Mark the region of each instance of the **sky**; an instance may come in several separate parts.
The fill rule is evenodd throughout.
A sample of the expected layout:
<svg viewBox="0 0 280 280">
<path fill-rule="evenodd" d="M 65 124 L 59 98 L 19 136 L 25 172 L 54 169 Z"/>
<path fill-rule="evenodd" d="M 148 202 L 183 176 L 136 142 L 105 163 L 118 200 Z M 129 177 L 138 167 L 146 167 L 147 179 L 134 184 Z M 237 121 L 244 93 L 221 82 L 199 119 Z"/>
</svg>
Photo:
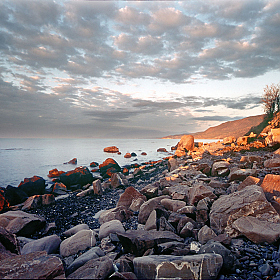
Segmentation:
<svg viewBox="0 0 280 280">
<path fill-rule="evenodd" d="M 14 137 L 117 138 L 157 138 L 172 134 L 191 133 L 202 131 L 224 122 L 265 113 L 260 102 L 265 86 L 280 83 L 280 0 L 244 0 L 128 1 L 102 1 L 0 0 L 0 138 Z"/>
</svg>

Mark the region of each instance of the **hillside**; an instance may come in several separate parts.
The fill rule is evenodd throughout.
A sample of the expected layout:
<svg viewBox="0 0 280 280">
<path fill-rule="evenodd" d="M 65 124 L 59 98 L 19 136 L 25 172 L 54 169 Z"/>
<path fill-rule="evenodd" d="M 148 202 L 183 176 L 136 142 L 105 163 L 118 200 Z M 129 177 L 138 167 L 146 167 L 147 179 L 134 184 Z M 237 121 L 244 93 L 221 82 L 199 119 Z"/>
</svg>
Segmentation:
<svg viewBox="0 0 280 280">
<path fill-rule="evenodd" d="M 233 136 L 236 138 L 245 135 L 251 128 L 259 125 L 264 119 L 264 115 L 256 115 L 258 116 L 253 116 L 233 121 L 229 121 L 221 124 L 217 126 L 211 127 L 204 131 L 205 132 L 191 133 L 185 133 L 187 134 L 191 134 L 193 135 L 195 139 L 222 139 L 225 137 L 229 136 Z M 169 138 L 170 139 L 179 139 L 185 134 L 178 134 L 176 135 L 170 135 L 166 137 L 163 137 L 163 139 Z"/>
</svg>

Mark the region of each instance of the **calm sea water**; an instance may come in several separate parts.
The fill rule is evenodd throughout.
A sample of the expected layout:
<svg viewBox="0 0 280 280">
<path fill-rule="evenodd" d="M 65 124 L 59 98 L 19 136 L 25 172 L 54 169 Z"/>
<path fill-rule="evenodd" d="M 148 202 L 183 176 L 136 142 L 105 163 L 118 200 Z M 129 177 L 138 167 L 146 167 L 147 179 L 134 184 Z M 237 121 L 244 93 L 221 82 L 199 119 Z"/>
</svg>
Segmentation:
<svg viewBox="0 0 280 280">
<path fill-rule="evenodd" d="M 65 163 L 73 158 L 77 158 L 78 166 L 89 166 L 92 161 L 101 163 L 108 157 L 114 158 L 120 166 L 122 166 L 133 163 L 142 163 L 148 161 L 161 159 L 169 155 L 166 153 L 161 153 L 157 152 L 157 148 L 166 148 L 171 154 L 171 147 L 178 143 L 179 139 L 13 139 L 6 139 L 2 138 L 0 141 L 0 187 L 6 187 L 7 185 L 18 186 L 23 179 L 31 177 L 35 175 L 40 176 L 48 181 L 48 174 L 50 170 L 56 168 L 59 170 L 68 171 L 73 169 L 77 166 Z M 122 154 L 120 155 L 103 152 L 103 149 L 109 146 L 117 146 Z M 124 158 L 126 152 L 134 152 L 138 155 L 129 159 Z M 147 156 L 140 156 L 142 151 L 146 152 Z"/>
</svg>

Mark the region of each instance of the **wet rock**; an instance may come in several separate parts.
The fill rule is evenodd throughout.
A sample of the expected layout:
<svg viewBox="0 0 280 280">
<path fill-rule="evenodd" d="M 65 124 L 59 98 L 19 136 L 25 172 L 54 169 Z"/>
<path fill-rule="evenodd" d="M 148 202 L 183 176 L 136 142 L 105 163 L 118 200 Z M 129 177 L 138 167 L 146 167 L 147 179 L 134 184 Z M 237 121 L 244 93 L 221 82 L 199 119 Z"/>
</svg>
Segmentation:
<svg viewBox="0 0 280 280">
<path fill-rule="evenodd" d="M 54 256 L 46 255 L 48 254 L 44 251 L 40 252 L 36 252 L 30 253 L 26 255 L 20 255 L 1 260 L 0 278 L 3 279 L 5 278 L 10 279 L 40 279 L 61 278 L 65 278 L 64 270 L 62 262 L 58 257 Z"/>
<path fill-rule="evenodd" d="M 98 247 L 94 247 L 92 248 L 80 256 L 72 262 L 68 268 L 67 267 L 66 274 L 68 275 L 72 273 L 87 262 L 93 259 L 96 259 L 104 256 L 105 255 L 103 251 Z"/>
<path fill-rule="evenodd" d="M 45 192 L 45 188 L 46 186 L 45 181 L 42 177 L 36 176 L 31 177 L 33 178 L 26 178 L 19 184 L 18 188 L 24 192 L 29 196 L 38 195 L 43 195 Z"/>
<path fill-rule="evenodd" d="M 121 169 L 117 162 L 113 159 L 111 158 L 107 158 L 103 163 L 99 165 L 100 172 L 102 176 L 102 177 L 106 178 L 110 178 L 112 174 L 117 172 L 121 172 Z"/>
<path fill-rule="evenodd" d="M 74 235 L 68 238 L 61 242 L 60 247 L 60 254 L 64 257 L 66 257 L 75 254 L 80 250 L 84 250 L 91 247 L 94 247 L 96 243 L 95 235 L 93 231 L 91 230 L 81 230 Z"/>
<path fill-rule="evenodd" d="M 75 158 L 71 159 L 71 160 L 66 163 L 69 164 L 77 165 L 77 158 Z"/>
<path fill-rule="evenodd" d="M 46 223 L 45 219 L 37 215 L 31 214 L 18 210 L 19 211 L 9 211 L 0 215 L 0 226 L 4 227 L 5 229 L 11 233 L 22 236 L 30 236 L 38 230 L 39 230 L 45 227 Z"/>
<path fill-rule="evenodd" d="M 63 171 L 57 171 L 59 170 L 55 168 L 55 169 L 50 170 L 48 175 L 46 175 L 50 178 L 58 178 L 60 175 L 66 173 Z"/>
<path fill-rule="evenodd" d="M 217 254 L 199 254 L 201 255 L 181 256 L 155 255 L 146 256 L 142 257 L 134 258 L 133 262 L 134 266 L 134 272 L 138 279 L 159 279 L 163 278 L 194 279 L 216 279 L 220 270 L 222 266 L 223 260 L 221 256 Z"/>
<path fill-rule="evenodd" d="M 114 271 L 113 262 L 109 257 L 105 256 L 104 257 L 96 258 L 90 260 L 80 267 L 74 272 L 69 275 L 68 275 L 67 279 L 107 279 Z"/>
<path fill-rule="evenodd" d="M 125 233 L 119 233 L 117 234 L 120 241 L 125 251 L 125 252 L 134 254 L 136 256 L 142 256 L 146 250 L 152 248 L 157 244 L 173 241 L 183 242 L 183 239 L 174 233 L 170 231 L 156 231 L 152 230 L 148 231 L 144 230 L 129 230 Z"/>
<path fill-rule="evenodd" d="M 21 249 L 21 254 L 24 255 L 34 252 L 39 251 L 45 251 L 49 254 L 53 254 L 56 253 L 60 245 L 61 241 L 61 239 L 56 235 L 50 235 L 52 236 L 48 236 L 29 242 L 23 246 L 22 251 Z"/>
<path fill-rule="evenodd" d="M 125 231 L 125 230 L 122 224 L 119 220 L 112 220 L 107 222 L 106 222 L 102 224 L 99 230 L 99 238 L 100 240 L 108 236 L 112 233 L 124 233 Z"/>
<path fill-rule="evenodd" d="M 111 146 L 110 147 L 106 147 L 102 150 L 105 152 L 110 153 L 118 153 L 119 151 L 119 149 L 115 146 Z"/>
<path fill-rule="evenodd" d="M 124 156 L 124 158 L 131 158 L 131 154 L 127 152 Z"/>
</svg>

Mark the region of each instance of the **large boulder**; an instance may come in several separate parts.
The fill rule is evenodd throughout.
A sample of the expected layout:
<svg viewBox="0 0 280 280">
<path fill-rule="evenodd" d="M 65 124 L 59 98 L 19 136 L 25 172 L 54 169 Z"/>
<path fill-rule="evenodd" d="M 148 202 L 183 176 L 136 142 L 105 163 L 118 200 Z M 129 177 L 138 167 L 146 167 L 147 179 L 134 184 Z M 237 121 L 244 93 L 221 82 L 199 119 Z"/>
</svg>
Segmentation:
<svg viewBox="0 0 280 280">
<path fill-rule="evenodd" d="M 194 137 L 191 135 L 185 135 L 183 136 L 182 136 L 178 144 L 177 150 L 188 151 L 192 151 L 194 148 Z"/>
<path fill-rule="evenodd" d="M 48 236 L 29 242 L 24 245 L 21 251 L 21 254 L 24 255 L 34 252 L 39 251 L 45 251 L 49 254 L 53 254 L 57 252 L 58 249 L 61 242 L 61 240 L 58 235 L 53 234 L 55 235 Z"/>
<path fill-rule="evenodd" d="M 103 163 L 99 165 L 99 169 L 101 174 L 104 178 L 108 178 L 111 177 L 112 174 L 117 172 L 121 172 L 121 168 L 117 162 L 113 159 L 111 158 L 107 158 Z"/>
<path fill-rule="evenodd" d="M 137 277 L 137 279 L 193 279 L 197 280 L 204 279 L 216 279 L 221 268 L 223 263 L 223 259 L 221 255 L 217 254 L 200 254 L 198 255 L 181 256 L 161 255 L 154 255 L 139 257 L 133 259 L 134 269 L 135 274 Z"/>
<path fill-rule="evenodd" d="M 145 252 L 147 250 L 154 247 L 155 245 L 166 242 L 173 241 L 183 242 L 184 239 L 180 237 L 174 233 L 170 231 L 158 231 L 152 230 L 148 231 L 144 230 L 129 230 L 124 233 L 117 233 L 119 239 L 123 247 L 125 252 L 133 254 L 137 256 L 142 256 Z"/>
<path fill-rule="evenodd" d="M 24 255 L 20 255 L 14 256 L 1 260 L 0 279 L 53 279 L 57 277 L 61 279 L 65 278 L 65 275 L 62 261 L 58 257 L 54 256 L 47 255 L 46 251 L 38 251 L 40 252 L 35 252 Z"/>
<path fill-rule="evenodd" d="M 266 222 L 271 225 L 270 228 L 274 228 L 274 224 L 278 224 L 280 221 L 280 217 L 272 206 L 267 200 L 262 188 L 256 185 L 248 186 L 241 190 L 227 195 L 223 195 L 213 203 L 210 213 L 210 224 L 212 229 L 218 234 L 226 232 L 230 237 L 236 237 L 246 233 L 247 229 L 244 232 L 242 231 L 244 218 L 253 217 L 258 221 L 262 224 Z M 255 231 L 255 235 L 261 235 L 264 233 Z M 264 228 L 259 227 L 260 231 L 264 231 Z M 267 238 L 267 242 L 270 242 L 271 238 Z M 255 236 L 254 241 L 259 238 Z M 280 234 L 279 230 L 278 234 Z"/>
<path fill-rule="evenodd" d="M 25 178 L 18 186 L 18 188 L 24 192 L 29 196 L 36 195 L 41 195 L 45 193 L 45 189 L 46 185 L 45 181 L 42 177 L 36 176 L 31 177 L 33 178 Z"/>
<path fill-rule="evenodd" d="M 8 185 L 5 190 L 5 197 L 11 206 L 12 206 L 23 203 L 28 197 L 28 196 L 21 188 L 15 187 Z"/>
<path fill-rule="evenodd" d="M 92 174 L 87 167 L 81 167 L 83 166 L 79 167 L 78 167 L 73 170 L 67 172 L 61 175 L 60 175 L 59 179 L 66 187 L 70 187 L 71 185 L 75 185 L 79 184 L 82 186 L 87 185 L 85 184 L 90 184 L 92 183 L 94 179 Z"/>
<path fill-rule="evenodd" d="M 42 229 L 46 224 L 46 223 L 45 219 L 37 215 L 33 214 L 30 214 L 19 210 L 17 211 L 9 211 L 0 215 L 0 225 L 10 232 L 20 236 L 29 236 L 36 232 L 38 230 Z"/>
<path fill-rule="evenodd" d="M 132 186 L 127 188 L 126 189 L 126 190 L 121 194 L 119 199 L 117 203 L 117 207 L 119 206 L 123 206 L 129 208 L 133 200 L 135 200 L 139 198 L 141 198 L 145 201 L 147 200 L 145 196 L 139 192 L 133 187 Z"/>
<path fill-rule="evenodd" d="M 68 238 L 61 242 L 60 247 L 60 254 L 64 257 L 66 257 L 78 253 L 78 251 L 87 249 L 95 246 L 96 242 L 94 231 L 90 230 L 83 230 L 79 231 L 74 235 Z"/>
<path fill-rule="evenodd" d="M 279 144 L 280 142 L 280 128 L 274 128 L 276 129 L 271 129 L 269 133 L 268 131 L 268 135 L 265 139 L 265 141 L 266 145 L 271 147 Z"/>
</svg>

